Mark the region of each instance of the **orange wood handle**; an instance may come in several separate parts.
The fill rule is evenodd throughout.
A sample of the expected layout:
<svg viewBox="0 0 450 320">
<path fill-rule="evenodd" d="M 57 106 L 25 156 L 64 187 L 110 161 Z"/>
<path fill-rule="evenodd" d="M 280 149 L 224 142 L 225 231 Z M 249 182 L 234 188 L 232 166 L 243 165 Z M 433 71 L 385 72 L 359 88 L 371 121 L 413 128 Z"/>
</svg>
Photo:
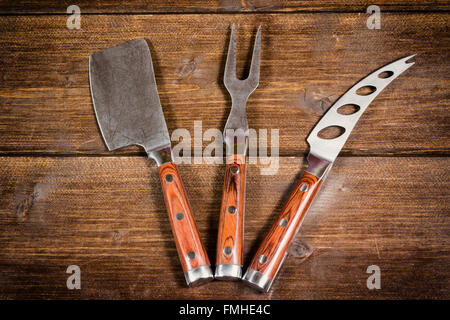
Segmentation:
<svg viewBox="0 0 450 320">
<path fill-rule="evenodd" d="M 288 200 L 257 251 L 249 267 L 251 269 L 260 273 L 273 281 L 287 254 L 289 248 L 299 229 L 309 207 L 322 182 L 319 178 L 307 172 L 305 172 L 294 190 L 291 194 Z"/>
<path fill-rule="evenodd" d="M 206 265 L 211 265 L 201 240 L 183 184 L 176 165 L 171 162 L 162 165 L 158 167 L 161 182 L 166 206 L 168 213 L 179 257 L 184 273 L 195 268 Z"/>
<path fill-rule="evenodd" d="M 236 155 L 230 158 L 226 167 L 219 223 L 217 243 L 216 262 L 216 266 L 220 264 L 232 264 L 242 266 L 243 262 L 243 230 L 245 206 L 246 170 L 246 156 Z"/>
</svg>

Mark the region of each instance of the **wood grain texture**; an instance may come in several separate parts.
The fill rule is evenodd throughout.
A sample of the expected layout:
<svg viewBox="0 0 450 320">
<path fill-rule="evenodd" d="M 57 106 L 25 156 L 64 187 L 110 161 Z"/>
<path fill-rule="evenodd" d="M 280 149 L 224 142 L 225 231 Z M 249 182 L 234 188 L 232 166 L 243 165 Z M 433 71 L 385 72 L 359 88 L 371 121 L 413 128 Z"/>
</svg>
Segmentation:
<svg viewBox="0 0 450 320">
<path fill-rule="evenodd" d="M 288 253 L 288 251 L 297 233 L 316 194 L 319 189 L 322 182 L 319 178 L 305 171 L 286 202 L 271 228 L 260 245 L 249 266 L 249 268 L 258 272 L 266 276 L 270 279 L 274 280 Z"/>
<path fill-rule="evenodd" d="M 325 110 L 352 85 L 374 70 L 403 56 L 417 53 L 416 64 L 387 87 L 374 101 L 362 117 L 344 148 L 342 155 L 448 155 L 450 148 L 450 96 L 448 92 L 450 68 L 449 18 L 446 13 L 383 14 L 382 29 L 369 31 L 366 26 L 367 14 L 323 13 L 319 14 L 197 15 L 83 15 L 81 30 L 67 30 L 65 16 L 0 16 L 0 155 L 108 155 L 96 123 L 89 90 L 88 71 L 88 58 L 90 54 L 132 39 L 144 37 L 150 44 L 160 97 L 170 134 L 179 127 L 190 131 L 193 145 L 194 121 L 202 121 L 202 130 L 223 128 L 232 102 L 223 84 L 223 72 L 231 23 L 239 24 L 237 36 L 239 41 L 237 68 L 240 77 L 246 74 L 255 28 L 262 24 L 261 78 L 259 86 L 247 103 L 247 115 L 250 128 L 268 130 L 268 145 L 274 130 L 279 130 L 279 155 L 284 156 L 298 156 L 307 150 L 306 137 Z M 112 155 L 145 155 L 139 148 L 130 147 Z M 203 140 L 203 149 L 210 143 Z"/>
<path fill-rule="evenodd" d="M 366 26 L 368 2 L 358 0 L 345 1 L 261 0 L 154 1 L 130 0 L 125 4 L 109 0 L 76 2 L 82 8 L 81 30 L 66 29 L 67 7 L 75 3 L 64 1 L 0 1 L 0 238 L 0 299 L 53 299 L 344 299 L 449 299 L 450 230 L 449 157 L 450 144 L 450 64 L 449 11 L 448 1 L 381 0 L 381 30 L 369 30 Z M 360 120 L 310 210 L 270 293 L 260 294 L 240 283 L 214 281 L 203 287 L 186 288 L 159 184 L 159 172 L 138 148 L 131 147 L 111 153 L 106 150 L 95 121 L 88 85 L 88 55 L 132 39 L 145 37 L 150 44 L 161 102 L 170 132 L 182 127 L 194 135 L 194 121 L 202 121 L 202 131 L 224 126 L 231 102 L 222 80 L 231 23 L 238 23 L 238 77 L 246 76 L 256 26 L 262 25 L 261 83 L 248 102 L 247 111 L 250 129 L 268 129 L 269 146 L 272 130 L 279 130 L 280 168 L 275 176 L 260 175 L 263 165 L 248 164 L 248 188 L 245 223 L 244 262 L 245 269 L 304 170 L 304 159 L 292 156 L 306 154 L 306 136 L 326 109 L 355 82 L 384 64 L 417 52 L 416 64 L 381 93 Z M 215 253 L 225 165 L 181 165 L 181 170 L 202 240 L 209 257 Z M 67 290 L 68 265 L 79 265 L 82 273 L 82 290 Z M 368 265 L 380 266 L 382 290 L 367 290 Z"/>
<path fill-rule="evenodd" d="M 109 0 L 90 1 L 86 0 L 78 0 L 76 4 L 80 7 L 82 13 L 196 13 L 200 12 L 209 13 L 270 12 L 334 11 L 355 12 L 365 13 L 370 3 L 360 0 L 341 1 L 335 0 L 316 0 L 312 1 L 302 0 L 200 0 L 169 1 L 165 0 L 152 0 L 151 2 L 143 0 L 128 0 L 125 5 L 121 2 Z M 66 13 L 67 7 L 75 3 L 70 1 L 43 0 L 37 1 L 17 0 L 13 2 L 6 0 L 1 0 L 0 5 L 0 13 L 12 14 L 37 13 Z M 442 0 L 421 0 L 417 1 L 405 0 L 380 0 L 375 3 L 384 11 L 401 10 L 401 11 L 438 10 L 449 11 L 448 1 Z"/>
<path fill-rule="evenodd" d="M 176 164 L 172 163 L 167 163 L 158 167 L 165 202 L 169 217 L 171 228 L 176 245 L 179 258 L 184 272 L 203 266 L 211 264 L 204 247 L 197 228 L 192 210 Z"/>
<path fill-rule="evenodd" d="M 203 299 L 312 299 L 329 298 L 346 299 L 417 298 L 450 299 L 448 277 L 450 257 L 449 159 L 437 157 L 376 157 L 372 158 L 342 157 L 338 159 L 309 212 L 271 291 L 267 294 L 259 294 L 241 283 L 214 281 L 199 288 L 186 288 L 164 205 L 157 168 L 144 157 L 69 157 L 65 158 L 39 157 L 0 157 L 0 298 L 22 298 Z M 253 255 L 299 178 L 300 171 L 306 169 L 303 158 L 281 158 L 277 175 L 260 175 L 261 165 L 248 165 L 246 214 L 245 267 Z M 219 209 L 225 165 L 185 165 L 180 167 L 202 239 L 210 256 L 215 253 Z M 81 290 L 68 290 L 66 268 L 74 264 L 80 266 L 82 275 Z M 367 290 L 367 267 L 376 264 L 381 268 L 382 290 Z"/>
<path fill-rule="evenodd" d="M 228 264 L 243 265 L 243 253 L 244 231 L 246 183 L 246 156 L 235 155 L 237 156 L 231 156 L 226 166 L 220 211 L 217 240 L 216 259 L 216 265 L 221 264 Z M 232 252 L 228 252 L 228 246 Z"/>
</svg>

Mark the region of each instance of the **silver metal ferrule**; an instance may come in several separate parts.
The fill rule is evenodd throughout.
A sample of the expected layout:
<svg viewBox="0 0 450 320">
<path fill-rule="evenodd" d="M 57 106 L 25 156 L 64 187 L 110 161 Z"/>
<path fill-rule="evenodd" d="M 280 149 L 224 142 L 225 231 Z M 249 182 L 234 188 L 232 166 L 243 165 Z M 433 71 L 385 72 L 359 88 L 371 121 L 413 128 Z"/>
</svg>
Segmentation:
<svg viewBox="0 0 450 320">
<path fill-rule="evenodd" d="M 248 268 L 242 279 L 245 283 L 254 288 L 260 291 L 264 292 L 268 292 L 272 284 L 273 280 L 261 273 L 255 270 Z"/>
<path fill-rule="evenodd" d="M 322 159 L 318 157 L 311 153 L 309 153 L 308 156 L 308 166 L 306 170 L 305 171 L 309 173 L 314 175 L 320 179 L 325 179 L 333 164 L 333 163 Z"/>
<path fill-rule="evenodd" d="M 165 147 L 163 148 L 158 150 L 154 150 L 147 153 L 149 157 L 153 159 L 157 164 L 157 166 L 161 166 L 163 164 L 168 163 L 173 161 L 172 151 L 170 147 Z"/>
<path fill-rule="evenodd" d="M 212 281 L 214 278 L 212 272 L 212 271 L 209 265 L 205 265 L 190 270 L 184 273 L 187 284 L 191 287 L 196 286 Z"/>
<path fill-rule="evenodd" d="M 242 269 L 241 265 L 231 264 L 218 264 L 217 266 L 216 264 L 215 275 L 215 279 L 220 280 L 229 280 L 233 281 L 240 280 L 242 276 Z"/>
<path fill-rule="evenodd" d="M 226 154 L 227 158 L 233 155 L 241 155 L 245 156 L 247 155 L 249 143 L 248 132 L 244 132 L 243 129 L 238 129 L 234 131 L 233 129 L 225 129 L 224 138 L 224 142 L 226 146 Z"/>
</svg>

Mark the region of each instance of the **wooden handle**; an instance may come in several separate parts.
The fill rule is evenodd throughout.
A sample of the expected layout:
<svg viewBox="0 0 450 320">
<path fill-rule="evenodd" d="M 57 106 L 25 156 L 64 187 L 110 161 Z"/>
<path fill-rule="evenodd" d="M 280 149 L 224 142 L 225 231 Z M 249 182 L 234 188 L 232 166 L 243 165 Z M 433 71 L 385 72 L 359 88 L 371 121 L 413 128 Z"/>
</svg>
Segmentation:
<svg viewBox="0 0 450 320">
<path fill-rule="evenodd" d="M 243 262 L 243 230 L 245 207 L 246 169 L 246 156 L 235 155 L 230 157 L 226 167 L 218 231 L 216 259 L 216 273 L 215 275 L 217 279 L 226 279 L 241 278 L 241 270 Z"/>
<path fill-rule="evenodd" d="M 243 279 L 253 286 L 264 291 L 268 291 L 287 254 L 289 248 L 299 229 L 309 207 L 322 182 L 318 177 L 307 172 L 305 172 L 287 201 L 276 220 L 257 251 Z"/>
<path fill-rule="evenodd" d="M 210 262 L 201 240 L 183 184 L 176 165 L 172 162 L 163 164 L 158 167 L 161 182 L 166 206 L 168 213 L 178 253 L 186 279 L 189 285 L 198 280 L 204 282 L 205 278 L 212 278 L 212 274 L 209 268 Z M 196 269 L 194 278 L 189 271 L 200 267 L 204 267 L 198 279 L 200 269 Z"/>
</svg>

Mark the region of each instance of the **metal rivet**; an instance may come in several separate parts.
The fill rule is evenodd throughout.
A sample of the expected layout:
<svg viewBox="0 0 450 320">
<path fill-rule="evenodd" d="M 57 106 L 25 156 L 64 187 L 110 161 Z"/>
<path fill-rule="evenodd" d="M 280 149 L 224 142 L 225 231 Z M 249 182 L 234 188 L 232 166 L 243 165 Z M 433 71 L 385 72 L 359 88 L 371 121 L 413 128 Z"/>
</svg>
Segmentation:
<svg viewBox="0 0 450 320">
<path fill-rule="evenodd" d="M 166 182 L 172 182 L 173 180 L 173 176 L 171 174 L 167 174 L 165 177 Z"/>
<path fill-rule="evenodd" d="M 183 221 L 184 215 L 184 214 L 180 212 L 176 214 L 176 219 L 181 221 L 182 219 Z"/>
<path fill-rule="evenodd" d="M 192 260 L 194 259 L 196 255 L 195 252 L 191 251 L 188 253 L 188 257 L 191 261 Z"/>
<path fill-rule="evenodd" d="M 239 173 L 239 167 L 235 165 L 231 167 L 230 170 L 233 174 L 235 174 Z"/>
<path fill-rule="evenodd" d="M 236 211 L 236 207 L 234 206 L 230 206 L 228 207 L 228 211 L 230 214 L 234 214 Z"/>
<path fill-rule="evenodd" d="M 304 183 L 300 186 L 299 190 L 300 188 L 300 191 L 305 192 L 308 190 L 308 185 Z"/>
<path fill-rule="evenodd" d="M 288 220 L 286 219 L 282 219 L 280 222 L 280 226 L 285 227 L 287 226 L 288 222 Z"/>
<path fill-rule="evenodd" d="M 232 248 L 230 246 L 226 246 L 228 247 L 225 247 L 223 251 L 225 255 L 228 255 L 232 253 Z"/>
<path fill-rule="evenodd" d="M 267 260 L 267 256 L 263 255 L 262 254 L 259 258 L 259 262 L 261 263 L 265 263 Z"/>
</svg>

